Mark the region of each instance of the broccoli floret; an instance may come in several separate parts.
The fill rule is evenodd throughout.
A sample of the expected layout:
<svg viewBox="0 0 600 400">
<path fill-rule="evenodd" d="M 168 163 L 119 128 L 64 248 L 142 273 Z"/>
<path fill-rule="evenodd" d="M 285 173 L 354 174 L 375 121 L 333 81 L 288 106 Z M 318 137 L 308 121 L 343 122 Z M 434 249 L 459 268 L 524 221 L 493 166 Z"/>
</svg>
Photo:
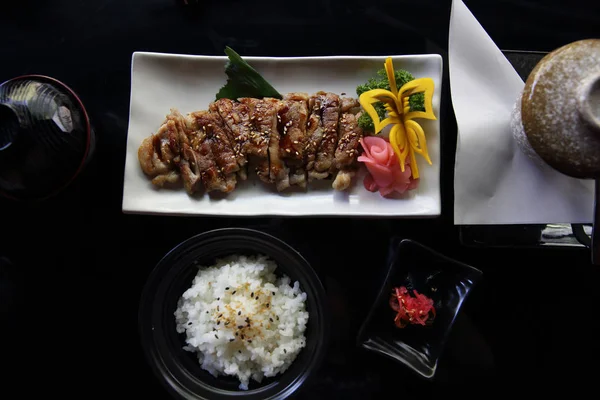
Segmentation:
<svg viewBox="0 0 600 400">
<path fill-rule="evenodd" d="M 365 131 L 374 132 L 374 123 L 371 117 L 366 113 L 362 113 L 358 119 L 357 123 L 359 127 Z"/>
<path fill-rule="evenodd" d="M 420 111 L 425 112 L 424 99 L 424 93 L 416 93 L 412 95 L 409 98 L 410 111 Z"/>
<path fill-rule="evenodd" d="M 364 85 L 358 85 L 356 91 L 358 96 L 367 91 L 375 89 L 380 89 L 391 90 L 385 69 L 377 70 L 377 78 L 370 78 Z M 417 93 L 410 96 L 409 101 L 411 111 L 425 111 L 424 102 L 424 93 Z M 395 76 L 396 84 L 398 88 L 402 87 L 406 83 L 415 79 L 411 73 L 405 70 L 400 69 L 395 71 Z M 374 125 L 372 120 L 368 114 L 363 113 L 358 121 L 359 126 L 364 130 L 374 132 Z M 385 118 L 385 109 L 383 103 L 375 103 L 373 104 L 381 120 Z"/>
<path fill-rule="evenodd" d="M 362 113 L 358 120 L 358 124 L 360 128 L 367 131 L 374 132 L 375 129 L 373 120 L 371 118 L 367 113 Z M 373 105 L 379 116 L 380 120 L 384 119 L 386 115 L 386 112 L 384 104 L 380 102 L 378 102 L 373 104 Z"/>
<path fill-rule="evenodd" d="M 357 86 L 357 93 L 359 96 L 363 93 L 375 89 L 381 89 L 390 90 L 389 82 L 386 77 L 382 78 L 370 78 L 365 84 Z"/>
</svg>

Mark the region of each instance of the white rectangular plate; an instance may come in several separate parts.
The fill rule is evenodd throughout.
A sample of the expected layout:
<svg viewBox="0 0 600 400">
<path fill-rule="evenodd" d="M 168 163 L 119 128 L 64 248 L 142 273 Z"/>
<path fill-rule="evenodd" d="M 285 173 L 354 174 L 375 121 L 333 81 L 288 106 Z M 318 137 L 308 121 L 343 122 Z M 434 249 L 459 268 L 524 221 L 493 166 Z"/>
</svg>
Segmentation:
<svg viewBox="0 0 600 400">
<path fill-rule="evenodd" d="M 419 187 L 400 198 L 383 198 L 377 193 L 368 192 L 363 186 L 364 166 L 355 179 L 351 188 L 343 193 L 331 189 L 331 181 L 320 182 L 304 192 L 277 193 L 274 186 L 265 186 L 255 176 L 242 183 L 230 194 L 216 197 L 207 195 L 189 196 L 183 188 L 176 190 L 155 188 L 141 170 L 136 153 L 143 139 L 156 131 L 171 108 L 176 108 L 183 113 L 206 109 L 226 80 L 224 69 L 227 58 L 218 56 L 199 56 L 137 52 L 133 56 L 130 112 L 124 182 L 122 211 L 129 213 L 189 215 L 254 216 L 268 215 L 295 216 L 314 216 L 318 215 L 400 217 L 439 216 L 441 211 L 440 180 L 440 121 L 419 120 L 427 136 L 429 155 L 434 165 L 429 166 L 421 157 L 418 161 L 421 178 Z M 365 82 L 383 67 L 386 56 L 369 57 L 357 56 L 336 56 L 331 57 L 274 58 L 268 57 L 243 57 L 256 69 L 281 93 L 297 91 L 312 93 L 322 90 L 352 96 L 356 95 L 356 86 Z M 434 113 L 439 119 L 442 78 L 442 58 L 438 55 L 416 55 L 412 56 L 393 56 L 394 67 L 406 69 L 417 78 L 430 77 L 435 83 L 433 102 Z"/>
</svg>

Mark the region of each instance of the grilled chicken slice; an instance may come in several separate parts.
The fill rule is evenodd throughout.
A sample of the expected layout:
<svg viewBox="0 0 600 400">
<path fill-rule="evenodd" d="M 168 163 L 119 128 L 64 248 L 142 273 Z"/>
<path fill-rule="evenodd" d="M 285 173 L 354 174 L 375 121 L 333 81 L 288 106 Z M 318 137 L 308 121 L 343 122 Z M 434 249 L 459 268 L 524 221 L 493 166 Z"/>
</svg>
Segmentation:
<svg viewBox="0 0 600 400">
<path fill-rule="evenodd" d="M 239 98 L 240 103 L 247 106 L 250 113 L 250 125 L 249 138 L 245 147 L 246 155 L 251 156 L 256 156 L 260 158 L 268 158 L 268 146 L 269 142 L 268 121 L 263 121 L 264 119 L 265 106 L 260 99 L 250 98 Z"/>
<path fill-rule="evenodd" d="M 185 121 L 187 129 L 186 135 L 180 136 L 180 144 L 181 152 L 180 171 L 186 191 L 191 195 L 200 189 L 202 181 L 200 166 L 202 159 L 200 152 L 200 145 L 204 142 L 206 135 L 203 131 L 198 131 L 192 119 L 188 117 Z"/>
<path fill-rule="evenodd" d="M 358 99 L 347 97 L 342 97 L 340 100 L 340 110 L 342 113 L 346 113 L 357 114 L 360 110 L 360 104 L 358 100 Z"/>
<path fill-rule="evenodd" d="M 310 96 L 308 105 L 309 107 L 310 114 L 308 118 L 306 134 L 305 157 L 305 167 L 307 171 L 311 171 L 314 167 L 314 164 L 319 146 L 323 137 L 323 129 L 321 121 L 322 117 L 322 109 L 320 92 Z"/>
<path fill-rule="evenodd" d="M 335 168 L 339 170 L 333 183 L 332 187 L 337 190 L 345 190 L 350 186 L 351 180 L 354 175 L 357 168 L 358 168 L 357 159 L 360 152 L 360 140 L 363 136 L 363 131 L 358 125 L 358 118 L 361 114 L 343 113 L 339 122 L 339 139 L 335 155 Z"/>
<path fill-rule="evenodd" d="M 332 93 L 319 92 L 309 97 L 306 93 L 288 93 L 283 100 L 243 98 L 238 102 L 227 99 L 221 99 L 209 104 L 209 111 L 194 112 L 185 117 L 173 108 L 157 132 L 143 141 L 138 151 L 139 162 L 144 173 L 150 177 L 154 185 L 161 186 L 182 180 L 187 191 L 192 194 L 204 186 L 207 192 L 214 191 L 230 192 L 235 189 L 237 178 L 246 179 L 246 171 L 250 156 L 258 159 L 257 173 L 262 181 L 274 183 L 280 192 L 292 185 L 306 187 L 307 181 L 327 178 L 339 170 L 332 187 L 342 191 L 348 187 L 357 167 L 356 159 L 359 153 L 359 141 L 363 134 L 357 123 L 360 106 L 356 99 L 340 97 Z"/>
<path fill-rule="evenodd" d="M 182 143 L 182 160 L 180 165 L 180 169 L 186 191 L 190 194 L 192 194 L 199 190 L 203 181 L 202 173 L 205 174 L 204 178 L 207 178 L 206 172 L 209 169 L 205 167 L 206 161 L 200 153 L 201 151 L 200 146 L 204 142 L 200 139 L 196 139 L 193 137 L 199 133 L 195 132 L 191 134 L 191 138 L 198 143 L 193 147 L 188 143 Z M 202 148 L 202 153 L 206 154 L 207 152 L 204 146 Z M 216 170 L 209 173 L 211 174 L 215 174 Z M 210 182 L 208 178 L 207 183 L 210 187 Z M 200 164 L 202 161 L 202 170 Z"/>
<path fill-rule="evenodd" d="M 305 148 L 306 152 L 306 165 L 309 181 L 315 179 L 324 179 L 328 177 L 333 167 L 333 162 L 335 150 L 337 145 L 338 127 L 338 123 L 340 111 L 340 101 L 339 96 L 333 93 L 323 92 L 318 92 L 310 97 L 309 102 L 309 106 L 311 110 L 307 129 L 308 143 Z"/>
<path fill-rule="evenodd" d="M 256 169 L 257 174 L 261 180 L 268 182 L 269 178 L 268 153 L 268 148 L 270 137 L 270 133 L 268 130 L 268 121 L 264 121 L 264 105 L 260 99 L 252 98 L 240 98 L 239 102 L 247 106 L 250 112 L 250 126 L 249 139 L 246 144 L 246 155 L 249 157 L 253 156 L 259 159 L 259 164 Z"/>
<path fill-rule="evenodd" d="M 138 151 L 138 159 L 142 169 L 145 174 L 152 178 L 152 183 L 161 187 L 168 183 L 176 183 L 179 179 L 179 163 L 181 159 L 180 154 L 181 151 L 179 139 L 181 135 L 185 136 L 187 130 L 184 117 L 176 110 L 172 109 L 157 132 L 151 136 L 144 139 Z"/>
<path fill-rule="evenodd" d="M 182 173 L 187 191 L 193 193 L 198 187 L 198 178 L 199 176 L 207 192 L 218 190 L 227 193 L 232 191 L 236 184 L 236 173 L 239 169 L 231 144 L 226 134 L 220 126 L 220 120 L 218 116 L 205 111 L 201 111 L 188 114 L 188 124 L 193 132 L 188 136 L 189 144 L 185 143 L 183 147 L 184 158 L 187 163 L 185 171 L 182 167 Z"/>
<path fill-rule="evenodd" d="M 306 173 L 304 167 L 304 150 L 306 142 L 306 130 L 308 115 L 308 95 L 305 93 L 288 93 L 284 98 L 278 117 L 278 129 L 281 137 L 279 143 L 279 153 L 280 157 L 286 164 L 289 169 L 289 184 L 306 187 Z"/>
<path fill-rule="evenodd" d="M 189 116 L 199 129 L 203 130 L 211 141 L 212 150 L 216 161 L 223 174 L 227 176 L 239 171 L 239 166 L 233 148 L 228 136 L 225 131 L 220 118 L 218 115 L 204 111 L 189 113 Z"/>
<path fill-rule="evenodd" d="M 262 181 L 276 184 L 278 190 L 283 190 L 289 186 L 288 170 L 284 163 L 279 156 L 279 146 L 280 136 L 278 130 L 278 114 L 282 105 L 281 101 L 273 98 L 255 99 L 245 98 L 241 98 L 240 102 L 249 106 L 251 113 L 250 122 L 251 128 L 249 144 L 247 148 L 248 155 L 256 155 L 260 160 L 256 170 L 259 177 Z"/>
<path fill-rule="evenodd" d="M 334 158 L 338 140 L 338 128 L 340 113 L 340 104 L 339 97 L 332 93 L 326 93 L 326 106 L 323 111 L 322 118 L 322 122 L 324 131 L 322 140 L 318 151 L 313 172 L 317 173 L 312 175 L 317 179 L 322 179 L 334 170 Z M 322 174 L 328 174 L 323 177 Z"/>
<path fill-rule="evenodd" d="M 289 187 L 289 170 L 280 155 L 280 146 L 281 136 L 278 127 L 279 113 L 283 103 L 279 100 L 271 98 L 266 98 L 261 101 L 263 107 L 263 125 L 265 128 L 265 132 L 269 132 L 268 158 L 268 165 L 269 175 L 268 182 L 274 182 L 278 191 L 282 191 Z"/>
<path fill-rule="evenodd" d="M 250 116 L 250 109 L 248 105 L 228 99 L 223 98 L 214 102 L 209 105 L 209 110 L 213 113 L 219 115 L 223 123 L 223 127 L 228 136 L 234 152 L 236 160 L 240 168 L 237 175 L 243 180 L 247 179 L 246 165 L 248 161 L 247 156 L 251 129 Z"/>
</svg>

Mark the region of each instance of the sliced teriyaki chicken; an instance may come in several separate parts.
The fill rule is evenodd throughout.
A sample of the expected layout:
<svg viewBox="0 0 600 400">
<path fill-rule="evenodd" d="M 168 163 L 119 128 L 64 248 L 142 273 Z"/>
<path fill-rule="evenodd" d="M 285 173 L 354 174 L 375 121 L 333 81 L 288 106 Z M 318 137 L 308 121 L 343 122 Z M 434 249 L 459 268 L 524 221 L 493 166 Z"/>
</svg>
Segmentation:
<svg viewBox="0 0 600 400">
<path fill-rule="evenodd" d="M 175 109 L 170 109 L 172 110 L 156 133 L 151 136 L 144 139 L 138 150 L 138 158 L 142 169 L 145 174 L 152 178 L 152 183 L 161 187 L 168 183 L 175 183 L 179 181 L 179 164 L 181 160 L 180 136 L 186 136 L 186 125 L 184 117 Z"/>
<path fill-rule="evenodd" d="M 225 131 L 228 135 L 238 164 L 240 168 L 237 175 L 243 180 L 247 179 L 246 165 L 248 161 L 247 156 L 249 142 L 251 130 L 251 124 L 250 120 L 251 116 L 250 107 L 246 104 L 238 102 L 228 99 L 222 98 L 210 104 L 208 109 L 213 113 L 218 114 L 222 120 Z"/>
<path fill-rule="evenodd" d="M 278 190 L 283 190 L 289 186 L 289 182 L 288 169 L 279 156 L 279 146 L 280 136 L 278 130 L 278 113 L 282 105 L 282 101 L 272 98 L 257 99 L 241 98 L 240 102 L 248 104 L 251 110 L 251 116 L 250 118 L 252 130 L 250 134 L 250 146 L 248 146 L 248 155 L 252 154 L 258 156 L 261 160 L 257 167 L 257 173 L 260 179 L 269 183 L 275 183 Z"/>
<path fill-rule="evenodd" d="M 347 97 L 342 97 L 340 100 L 340 109 L 341 113 L 347 113 L 356 114 L 360 111 L 360 107 L 361 107 L 359 102 L 358 99 Z"/>
<path fill-rule="evenodd" d="M 287 93 L 283 100 L 246 98 L 236 100 L 220 99 L 210 104 L 208 111 L 194 112 L 185 117 L 173 108 L 156 133 L 144 140 L 138 150 L 138 158 L 143 172 L 152 179 L 154 185 L 161 186 L 182 181 L 190 195 L 204 187 L 207 192 L 214 191 L 229 192 L 235 189 L 238 179 L 246 179 L 248 166 L 251 158 L 257 161 L 256 172 L 262 181 L 275 184 L 279 192 L 293 185 L 306 187 L 308 181 L 336 176 L 332 186 L 339 191 L 349 187 L 352 178 L 358 166 L 357 160 L 360 150 L 359 141 L 363 134 L 357 123 L 360 107 L 356 99 L 339 97 L 335 94 L 321 91 L 309 96 L 305 93 Z"/>
<path fill-rule="evenodd" d="M 236 181 L 236 173 L 239 169 L 232 147 L 227 135 L 222 128 L 219 117 L 206 111 L 200 111 L 188 114 L 188 123 L 191 128 L 192 132 L 189 136 L 189 144 L 184 144 L 183 156 L 187 163 L 185 173 L 183 166 L 181 171 L 184 178 L 184 182 L 188 192 L 193 193 L 198 187 L 198 177 L 200 178 L 207 192 L 216 190 L 227 193 L 235 189 Z"/>
<path fill-rule="evenodd" d="M 306 166 L 309 181 L 316 179 L 324 179 L 328 177 L 332 169 L 335 150 L 337 145 L 338 129 L 338 123 L 340 112 L 340 101 L 339 96 L 333 93 L 325 92 L 320 91 L 313 95 L 309 99 L 309 107 L 311 111 L 307 128 L 307 132 L 308 140 L 305 148 L 306 154 Z"/>
<path fill-rule="evenodd" d="M 350 186 L 352 178 L 355 174 L 358 167 L 357 159 L 360 153 L 360 140 L 363 136 L 363 131 L 358 125 L 358 118 L 360 114 L 355 114 L 348 112 L 341 115 L 339 123 L 339 139 L 335 155 L 335 167 L 338 171 L 332 187 L 337 190 L 345 190 Z M 348 108 L 349 111 L 357 109 L 355 108 Z"/>
<path fill-rule="evenodd" d="M 308 119 L 306 132 L 305 159 L 305 167 L 307 171 L 311 171 L 314 167 L 315 158 L 323 136 L 323 129 L 321 121 L 322 117 L 322 108 L 320 92 L 310 96 L 308 105 L 310 113 Z"/>
<path fill-rule="evenodd" d="M 182 154 L 182 159 L 180 165 L 180 169 L 186 191 L 191 195 L 200 189 L 202 182 L 209 188 L 214 188 L 213 191 L 220 186 L 221 182 L 216 165 L 210 149 L 210 145 L 206 140 L 206 133 L 196 130 L 189 133 L 189 137 L 181 142 Z"/>
<path fill-rule="evenodd" d="M 289 93 L 284 96 L 283 103 L 278 116 L 278 129 L 280 134 L 279 149 L 280 158 L 284 161 L 289 169 L 289 185 L 296 185 L 306 188 L 306 172 L 304 168 L 304 151 L 306 143 L 306 130 L 308 115 L 308 95 L 305 93 Z"/>
<path fill-rule="evenodd" d="M 261 100 L 253 98 L 240 98 L 239 101 L 242 104 L 247 106 L 250 113 L 250 125 L 249 138 L 246 144 L 246 156 L 255 156 L 266 159 L 268 158 L 269 133 L 264 130 L 262 113 L 263 106 L 258 107 Z"/>
</svg>

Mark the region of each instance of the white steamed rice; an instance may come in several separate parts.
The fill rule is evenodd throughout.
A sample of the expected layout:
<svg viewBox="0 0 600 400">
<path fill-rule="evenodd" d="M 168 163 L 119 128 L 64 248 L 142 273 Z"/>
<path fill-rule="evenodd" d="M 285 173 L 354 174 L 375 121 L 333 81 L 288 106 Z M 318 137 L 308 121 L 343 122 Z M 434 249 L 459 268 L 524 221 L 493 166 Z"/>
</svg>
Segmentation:
<svg viewBox="0 0 600 400">
<path fill-rule="evenodd" d="M 217 261 L 214 266 L 199 269 L 191 287 L 181 296 L 176 312 L 177 332 L 187 334 L 185 350 L 197 353 L 202 368 L 216 377 L 221 374 L 235 376 L 240 380 L 240 389 L 247 390 L 250 378 L 260 382 L 263 377 L 271 377 L 287 370 L 306 343 L 304 334 L 309 315 L 305 308 L 306 294 L 300 290 L 298 281 L 292 285 L 288 276 L 277 277 L 274 273 L 277 265 L 265 256 L 252 257 L 232 256 Z"/>
</svg>

